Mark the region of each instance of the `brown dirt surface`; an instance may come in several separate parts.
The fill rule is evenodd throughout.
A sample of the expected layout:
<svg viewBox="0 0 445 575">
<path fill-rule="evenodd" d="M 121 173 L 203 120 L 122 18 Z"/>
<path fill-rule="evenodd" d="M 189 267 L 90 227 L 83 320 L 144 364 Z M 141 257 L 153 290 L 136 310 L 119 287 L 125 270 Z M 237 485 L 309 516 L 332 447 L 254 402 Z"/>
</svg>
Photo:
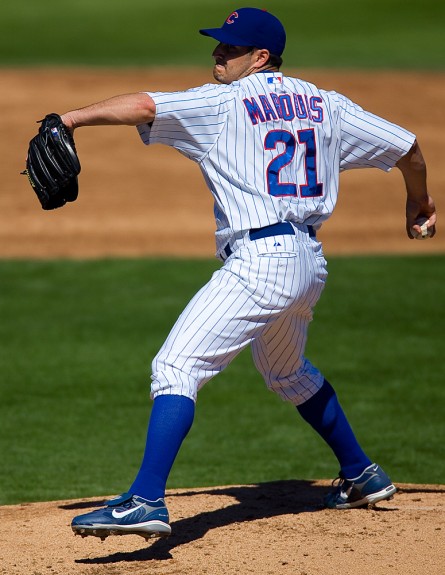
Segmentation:
<svg viewBox="0 0 445 575">
<path fill-rule="evenodd" d="M 158 573 L 165 575 L 222 574 L 360 575 L 444 575 L 445 486 L 399 485 L 397 497 L 374 508 L 339 512 L 322 509 L 320 503 L 329 486 L 326 481 L 294 481 L 255 485 L 168 491 L 168 503 L 174 532 L 169 539 L 147 542 L 136 536 L 82 539 L 73 535 L 69 526 L 73 516 L 102 504 L 102 499 L 13 505 L 0 508 L 0 575 L 100 575 Z M 75 133 L 82 166 L 79 201 L 53 212 L 43 212 L 25 178 L 21 176 L 29 140 L 37 130 L 35 122 L 49 112 L 61 112 L 118 94 L 136 91 L 185 89 L 212 80 L 208 71 L 151 69 L 120 70 L 0 69 L 3 89 L 0 94 L 2 179 L 0 199 L 0 258 L 34 258 L 172 255 L 210 257 L 214 254 L 212 203 L 197 167 L 172 150 L 156 146 L 149 150 L 141 144 L 134 128 L 88 128 Z M 444 202 L 445 112 L 445 74 L 379 72 L 287 71 L 317 83 L 320 87 L 340 91 L 370 110 L 404 126 L 416 133 L 428 164 L 430 190 L 441 214 Z M 404 187 L 397 169 L 388 174 L 370 170 L 342 174 L 342 189 L 337 210 L 320 234 L 327 254 L 444 253 L 445 239 L 439 220 L 437 237 L 425 242 L 407 240 L 404 230 Z"/>
<path fill-rule="evenodd" d="M 371 509 L 340 511 L 322 509 L 320 501 L 328 489 L 327 481 L 285 481 L 273 483 L 189 490 L 172 490 L 167 493 L 173 534 L 167 539 L 145 540 L 137 535 L 113 536 L 102 542 L 96 537 L 82 538 L 71 533 L 70 524 L 73 515 L 86 512 L 102 505 L 103 499 L 24 504 L 0 508 L 1 575 L 118 575 L 152 573 L 167 575 L 274 575 L 278 573 L 285 575 L 390 575 L 442 575 L 445 571 L 444 539 L 445 525 L 445 487 L 402 484 L 393 500 L 382 503 Z"/>
</svg>

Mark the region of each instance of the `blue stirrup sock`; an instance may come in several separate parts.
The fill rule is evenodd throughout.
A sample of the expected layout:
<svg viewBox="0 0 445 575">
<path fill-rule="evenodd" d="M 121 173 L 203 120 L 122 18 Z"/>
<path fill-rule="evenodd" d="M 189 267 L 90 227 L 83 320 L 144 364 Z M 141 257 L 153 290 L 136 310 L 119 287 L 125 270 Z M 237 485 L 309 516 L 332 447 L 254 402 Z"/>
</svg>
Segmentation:
<svg viewBox="0 0 445 575">
<path fill-rule="evenodd" d="M 365 468 L 372 463 L 360 446 L 345 415 L 332 386 L 325 380 L 323 385 L 317 393 L 307 401 L 297 407 L 300 414 L 324 440 L 333 451 L 339 462 L 341 471 L 345 478 L 351 479 L 359 476 Z"/>
<path fill-rule="evenodd" d="M 130 493 L 138 495 L 151 501 L 164 497 L 168 476 L 184 439 L 192 426 L 195 410 L 195 402 L 188 397 L 177 395 L 162 395 L 156 397 L 153 403 L 148 429 L 145 450 L 141 467 L 129 491 Z"/>
</svg>

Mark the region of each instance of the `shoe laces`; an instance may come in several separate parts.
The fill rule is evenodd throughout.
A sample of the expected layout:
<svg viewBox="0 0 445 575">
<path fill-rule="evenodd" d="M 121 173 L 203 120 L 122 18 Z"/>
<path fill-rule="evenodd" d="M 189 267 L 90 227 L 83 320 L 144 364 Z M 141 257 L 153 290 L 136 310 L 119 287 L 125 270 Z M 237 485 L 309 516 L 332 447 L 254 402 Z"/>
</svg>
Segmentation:
<svg viewBox="0 0 445 575">
<path fill-rule="evenodd" d="M 331 485 L 336 488 L 337 492 L 340 492 L 345 484 L 350 484 L 351 482 L 345 478 L 341 471 L 340 471 L 338 476 L 332 481 Z"/>
<path fill-rule="evenodd" d="M 126 501 L 112 505 L 108 505 L 111 507 L 113 507 L 117 509 L 124 509 L 126 510 L 131 508 L 135 506 L 135 501 L 134 503 L 133 495 L 131 498 Z"/>
<path fill-rule="evenodd" d="M 117 506 L 125 509 L 129 509 L 135 506 L 134 503 L 133 498 L 130 499 L 130 500 L 126 502 L 119 505 Z"/>
</svg>

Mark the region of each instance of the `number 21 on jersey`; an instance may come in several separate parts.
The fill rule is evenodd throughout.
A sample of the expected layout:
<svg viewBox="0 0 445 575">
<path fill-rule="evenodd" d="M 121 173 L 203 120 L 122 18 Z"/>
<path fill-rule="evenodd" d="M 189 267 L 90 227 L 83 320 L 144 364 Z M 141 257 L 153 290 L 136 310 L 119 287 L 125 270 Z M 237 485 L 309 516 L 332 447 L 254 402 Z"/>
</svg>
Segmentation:
<svg viewBox="0 0 445 575">
<path fill-rule="evenodd" d="M 284 144 L 284 150 L 275 157 L 269 164 L 266 171 L 266 177 L 269 194 L 275 196 L 295 196 L 299 195 L 303 198 L 318 197 L 323 194 L 323 184 L 318 182 L 317 174 L 316 159 L 317 150 L 316 145 L 315 133 L 313 129 L 302 129 L 297 132 L 298 140 L 297 144 L 295 137 L 292 133 L 285 130 L 273 130 L 267 133 L 264 142 L 264 149 L 269 150 L 276 149 L 278 143 Z M 282 182 L 280 179 L 280 173 L 283 168 L 291 163 L 295 155 L 298 143 L 304 146 L 304 161 L 305 183 L 298 186 L 296 183 L 288 182 Z"/>
</svg>

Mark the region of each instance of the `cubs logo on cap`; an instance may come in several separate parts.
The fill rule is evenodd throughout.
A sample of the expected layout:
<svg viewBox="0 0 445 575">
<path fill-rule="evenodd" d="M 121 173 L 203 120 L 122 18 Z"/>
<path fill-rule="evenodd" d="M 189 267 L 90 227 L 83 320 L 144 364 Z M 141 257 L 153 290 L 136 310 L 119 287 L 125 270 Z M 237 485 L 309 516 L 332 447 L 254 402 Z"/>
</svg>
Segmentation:
<svg viewBox="0 0 445 575">
<path fill-rule="evenodd" d="M 238 13 L 236 12 L 232 12 L 226 20 L 226 23 L 229 24 L 233 24 L 235 18 L 238 18 Z"/>
<path fill-rule="evenodd" d="M 256 8 L 240 8 L 229 15 L 224 22 L 221 28 L 202 29 L 198 31 L 203 35 L 211 37 L 221 43 L 239 46 L 252 46 L 267 49 L 272 54 L 279 56 L 283 53 L 286 41 L 286 34 L 283 26 L 279 19 L 267 11 Z"/>
</svg>

